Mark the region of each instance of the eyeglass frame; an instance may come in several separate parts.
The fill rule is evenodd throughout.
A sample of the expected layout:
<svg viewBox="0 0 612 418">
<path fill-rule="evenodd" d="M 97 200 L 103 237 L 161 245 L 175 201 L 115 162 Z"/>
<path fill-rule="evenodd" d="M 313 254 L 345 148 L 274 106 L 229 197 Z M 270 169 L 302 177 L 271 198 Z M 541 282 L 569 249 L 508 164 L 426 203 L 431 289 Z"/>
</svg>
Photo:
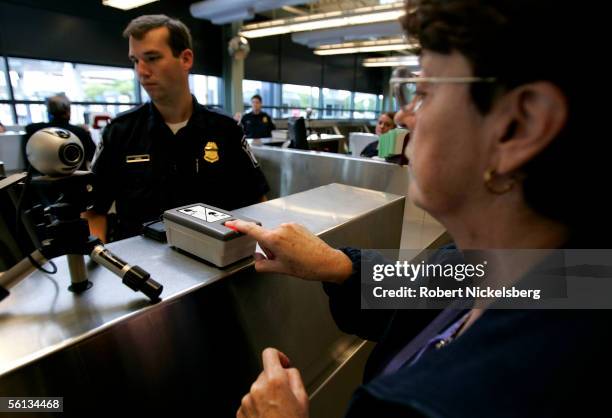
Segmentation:
<svg viewBox="0 0 612 418">
<path fill-rule="evenodd" d="M 472 76 L 456 77 L 393 77 L 388 81 L 393 90 L 393 94 L 399 106 L 400 110 L 402 110 L 414 102 L 412 112 L 415 113 L 419 111 L 423 103 L 423 97 L 418 92 L 414 91 L 414 97 L 409 101 L 405 103 L 403 99 L 399 96 L 401 92 L 401 85 L 409 83 L 419 83 L 428 82 L 434 84 L 450 83 L 455 84 L 489 83 L 493 83 L 498 80 L 494 77 L 476 77 Z M 395 72 L 402 69 L 398 68 Z"/>
</svg>

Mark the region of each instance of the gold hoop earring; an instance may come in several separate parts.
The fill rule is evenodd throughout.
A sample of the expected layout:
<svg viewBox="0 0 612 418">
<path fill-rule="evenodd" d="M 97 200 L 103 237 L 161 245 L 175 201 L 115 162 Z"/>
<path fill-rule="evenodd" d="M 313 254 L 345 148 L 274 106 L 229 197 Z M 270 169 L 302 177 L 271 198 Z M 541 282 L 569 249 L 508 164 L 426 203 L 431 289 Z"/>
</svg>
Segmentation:
<svg viewBox="0 0 612 418">
<path fill-rule="evenodd" d="M 513 188 L 516 181 L 513 177 L 508 183 L 501 187 L 494 185 L 495 178 L 497 174 L 495 169 L 490 168 L 485 171 L 483 177 L 485 186 L 491 193 L 495 194 L 500 195 L 504 194 L 508 192 Z"/>
</svg>

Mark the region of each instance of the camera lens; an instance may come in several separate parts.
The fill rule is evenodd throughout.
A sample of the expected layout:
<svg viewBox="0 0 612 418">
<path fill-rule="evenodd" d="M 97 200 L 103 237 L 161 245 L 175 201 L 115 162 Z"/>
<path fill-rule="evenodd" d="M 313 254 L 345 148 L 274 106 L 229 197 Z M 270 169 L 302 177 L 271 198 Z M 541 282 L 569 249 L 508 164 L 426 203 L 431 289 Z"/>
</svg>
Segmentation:
<svg viewBox="0 0 612 418">
<path fill-rule="evenodd" d="M 76 144 L 72 143 L 71 144 L 67 144 L 61 147 L 60 152 L 60 160 L 65 164 L 69 166 L 74 166 L 80 163 L 83 156 L 83 152 L 80 146 Z"/>
</svg>

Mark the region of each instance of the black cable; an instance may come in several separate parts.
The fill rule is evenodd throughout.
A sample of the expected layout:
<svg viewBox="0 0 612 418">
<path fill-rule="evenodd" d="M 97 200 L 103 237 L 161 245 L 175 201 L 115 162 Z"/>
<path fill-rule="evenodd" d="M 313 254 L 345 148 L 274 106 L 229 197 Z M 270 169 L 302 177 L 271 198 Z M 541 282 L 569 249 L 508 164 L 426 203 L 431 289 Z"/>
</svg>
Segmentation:
<svg viewBox="0 0 612 418">
<path fill-rule="evenodd" d="M 16 230 L 15 234 L 16 241 L 19 246 L 21 246 L 21 241 L 22 215 L 22 205 L 28 188 L 31 181 L 33 171 L 33 167 L 29 166 L 22 190 L 16 207 Z M 53 275 L 57 273 L 57 267 L 52 260 L 47 261 L 52 266 L 52 270 L 47 270 L 34 259 L 31 254 L 27 253 L 27 257 L 31 264 L 37 269 L 45 273 Z"/>
<path fill-rule="evenodd" d="M 23 189 L 22 188 L 16 207 L 16 232 L 15 232 L 17 243 L 21 245 L 20 235 L 21 237 L 22 215 L 22 205 L 28 188 L 31 181 L 32 173 L 32 168 L 31 165 L 28 169 L 26 177 L 24 182 Z"/>
<path fill-rule="evenodd" d="M 48 260 L 48 264 L 50 264 L 52 268 L 52 270 L 47 270 L 34 259 L 31 255 L 32 254 L 28 254 L 27 257 L 34 267 L 35 267 L 40 271 L 51 275 L 56 274 L 58 270 L 56 265 L 55 264 L 52 260 Z"/>
</svg>

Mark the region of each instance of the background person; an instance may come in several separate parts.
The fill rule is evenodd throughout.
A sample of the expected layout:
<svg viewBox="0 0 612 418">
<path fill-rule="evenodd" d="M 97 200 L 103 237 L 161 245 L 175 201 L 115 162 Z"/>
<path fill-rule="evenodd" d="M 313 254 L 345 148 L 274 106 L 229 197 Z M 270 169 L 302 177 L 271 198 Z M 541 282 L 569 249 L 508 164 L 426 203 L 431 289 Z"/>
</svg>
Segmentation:
<svg viewBox="0 0 612 418">
<path fill-rule="evenodd" d="M 38 130 L 49 127 L 56 127 L 68 130 L 75 134 L 82 143 L 84 150 L 84 159 L 78 170 L 88 170 L 93 159 L 96 147 L 91 137 L 90 133 L 81 127 L 70 124 L 71 114 L 71 103 L 68 97 L 64 94 L 57 94 L 46 99 L 46 104 L 49 122 L 33 123 L 26 126 L 25 129 L 26 133 L 23 138 L 22 143 L 22 153 L 28 169 L 30 165 L 26 155 L 26 145 L 31 136 Z M 38 172 L 34 168 L 30 168 L 35 172 Z"/>
<path fill-rule="evenodd" d="M 379 136 L 395 128 L 396 124 L 394 120 L 395 116 L 395 112 L 385 112 L 380 115 L 377 121 L 377 124 L 375 129 L 375 133 Z M 362 151 L 360 155 L 363 157 L 367 157 L 370 158 L 378 155 L 378 140 L 376 140 L 367 145 Z"/>
<path fill-rule="evenodd" d="M 245 132 L 246 137 L 256 139 L 272 137 L 272 132 L 275 128 L 272 118 L 267 113 L 262 111 L 262 99 L 260 95 L 256 94 L 251 97 L 252 111 L 244 114 L 240 120 Z"/>
</svg>

